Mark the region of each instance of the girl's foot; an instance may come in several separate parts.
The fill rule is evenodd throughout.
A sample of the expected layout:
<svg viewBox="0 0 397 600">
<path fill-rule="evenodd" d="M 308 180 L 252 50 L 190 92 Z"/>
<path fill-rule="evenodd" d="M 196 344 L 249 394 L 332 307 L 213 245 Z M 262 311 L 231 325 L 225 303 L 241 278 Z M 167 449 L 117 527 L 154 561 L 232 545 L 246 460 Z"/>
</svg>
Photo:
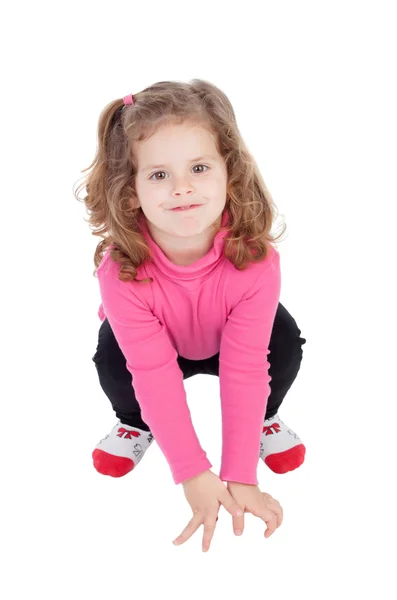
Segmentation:
<svg viewBox="0 0 397 600">
<path fill-rule="evenodd" d="M 260 445 L 260 456 L 268 467 L 276 473 L 281 474 L 291 471 L 299 467 L 304 461 L 306 449 L 298 435 L 282 422 L 277 413 L 275 416 L 265 420 Z"/>
<path fill-rule="evenodd" d="M 108 435 L 103 438 L 97 445 L 92 453 L 93 463 L 95 468 L 99 473 L 115 477 L 122 477 L 132 470 L 140 461 L 154 439 L 151 432 L 142 430 L 138 428 L 123 424 L 119 420 Z"/>
</svg>

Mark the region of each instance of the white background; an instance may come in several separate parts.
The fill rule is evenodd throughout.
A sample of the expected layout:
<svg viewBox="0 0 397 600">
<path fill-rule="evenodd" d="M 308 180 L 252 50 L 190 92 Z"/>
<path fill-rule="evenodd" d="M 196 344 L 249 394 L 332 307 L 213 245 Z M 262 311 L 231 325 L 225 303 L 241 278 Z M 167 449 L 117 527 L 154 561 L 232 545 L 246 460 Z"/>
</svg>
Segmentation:
<svg viewBox="0 0 397 600">
<path fill-rule="evenodd" d="M 273 598 L 324 599 L 364 597 L 396 598 L 395 558 L 396 516 L 396 294 L 396 34 L 395 2 L 174 2 L 118 2 L 20 3 L 2 10 L 2 104 L 1 409 L 1 596 L 6 600 L 39 597 L 43 599 L 174 598 Z M 73 197 L 73 188 L 95 156 L 98 115 L 109 101 L 136 92 L 157 81 L 205 78 L 220 87 L 232 101 L 240 130 L 288 227 L 286 239 L 278 246 L 282 263 L 282 302 L 307 338 L 301 369 L 279 412 L 282 419 L 301 437 L 307 448 L 306 462 L 292 474 L 276 475 L 261 462 L 258 467 L 260 488 L 278 499 L 284 510 L 284 523 L 267 541 L 263 521 L 247 514 L 243 537 L 233 535 L 231 516 L 222 508 L 209 553 L 201 552 L 202 527 L 181 547 L 171 545 L 192 516 L 181 486 L 175 486 L 165 459 L 155 442 L 135 471 L 119 480 L 99 475 L 92 466 L 91 451 L 117 421 L 100 386 L 92 358 L 97 344 L 99 292 L 92 259 L 97 242 L 86 223 L 84 206 Z M 216 472 L 220 472 L 221 422 L 218 378 L 198 375 L 185 383 L 194 426 Z"/>
</svg>

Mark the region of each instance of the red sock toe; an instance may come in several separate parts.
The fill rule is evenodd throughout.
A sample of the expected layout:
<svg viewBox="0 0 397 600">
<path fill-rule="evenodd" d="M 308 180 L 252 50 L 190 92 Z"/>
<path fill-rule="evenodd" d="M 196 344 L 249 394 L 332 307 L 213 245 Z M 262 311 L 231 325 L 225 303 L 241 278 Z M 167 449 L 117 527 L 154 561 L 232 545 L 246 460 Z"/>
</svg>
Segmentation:
<svg viewBox="0 0 397 600">
<path fill-rule="evenodd" d="M 93 463 L 95 468 L 99 473 L 115 477 L 121 477 L 125 475 L 134 468 L 135 464 L 131 459 L 110 454 L 97 448 L 92 453 Z"/>
<path fill-rule="evenodd" d="M 269 468 L 276 473 L 281 474 L 291 471 L 299 467 L 304 461 L 306 449 L 303 444 L 299 444 L 283 452 L 271 454 L 264 459 L 264 461 Z"/>
</svg>

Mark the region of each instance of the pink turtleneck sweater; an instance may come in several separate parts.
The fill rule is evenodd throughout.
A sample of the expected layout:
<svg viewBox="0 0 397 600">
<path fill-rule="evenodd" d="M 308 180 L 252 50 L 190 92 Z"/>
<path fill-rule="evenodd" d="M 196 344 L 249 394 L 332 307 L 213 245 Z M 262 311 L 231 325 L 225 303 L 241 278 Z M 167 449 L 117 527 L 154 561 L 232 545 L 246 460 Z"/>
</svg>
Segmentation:
<svg viewBox="0 0 397 600">
<path fill-rule="evenodd" d="M 138 279 L 153 277 L 153 283 L 122 282 L 118 280 L 119 264 L 111 260 L 108 248 L 97 271 L 102 303 L 97 314 L 102 321 L 107 318 L 120 348 L 126 359 L 126 366 L 132 375 L 135 394 L 141 409 L 142 418 L 149 427 L 169 465 L 175 485 L 183 482 L 212 467 L 194 429 L 186 397 L 182 373 L 177 362 L 178 354 L 190 360 L 201 360 L 219 353 L 219 376 L 222 424 L 222 456 L 219 476 L 222 480 L 258 485 L 257 474 L 261 436 L 268 398 L 270 392 L 267 355 L 269 343 L 280 294 L 280 256 L 274 246 L 265 260 L 260 263 L 249 263 L 247 270 L 239 271 L 223 254 L 225 232 L 218 232 L 209 253 L 189 266 L 177 266 L 169 260 L 151 237 L 143 217 L 141 224 L 142 231 L 148 241 L 153 260 L 138 268 Z M 226 225 L 229 212 L 225 209 L 221 224 Z"/>
</svg>

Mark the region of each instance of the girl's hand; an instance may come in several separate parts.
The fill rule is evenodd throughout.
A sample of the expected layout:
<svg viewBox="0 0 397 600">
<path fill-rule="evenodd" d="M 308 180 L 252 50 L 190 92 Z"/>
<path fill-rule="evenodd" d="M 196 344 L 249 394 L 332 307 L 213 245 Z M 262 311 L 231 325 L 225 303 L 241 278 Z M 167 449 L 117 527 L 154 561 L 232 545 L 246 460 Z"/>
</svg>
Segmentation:
<svg viewBox="0 0 397 600">
<path fill-rule="evenodd" d="M 267 538 L 280 526 L 283 520 L 283 510 L 279 502 L 270 495 L 266 493 L 262 493 L 258 487 L 254 485 L 245 484 L 237 482 L 227 482 L 227 489 L 240 507 L 244 512 L 248 512 L 262 519 L 267 525 L 264 535 Z M 240 535 L 244 529 L 244 515 L 241 517 L 233 517 L 233 527 L 236 535 Z"/>
<path fill-rule="evenodd" d="M 207 552 L 215 530 L 220 504 L 223 504 L 226 509 L 232 516 L 237 518 L 239 513 L 243 516 L 243 512 L 232 498 L 221 479 L 214 473 L 210 470 L 207 470 L 197 476 L 182 483 L 184 490 L 185 496 L 191 507 L 193 512 L 193 517 L 181 534 L 173 543 L 176 545 L 186 542 L 201 525 L 204 524 L 204 532 L 202 550 Z"/>
</svg>

